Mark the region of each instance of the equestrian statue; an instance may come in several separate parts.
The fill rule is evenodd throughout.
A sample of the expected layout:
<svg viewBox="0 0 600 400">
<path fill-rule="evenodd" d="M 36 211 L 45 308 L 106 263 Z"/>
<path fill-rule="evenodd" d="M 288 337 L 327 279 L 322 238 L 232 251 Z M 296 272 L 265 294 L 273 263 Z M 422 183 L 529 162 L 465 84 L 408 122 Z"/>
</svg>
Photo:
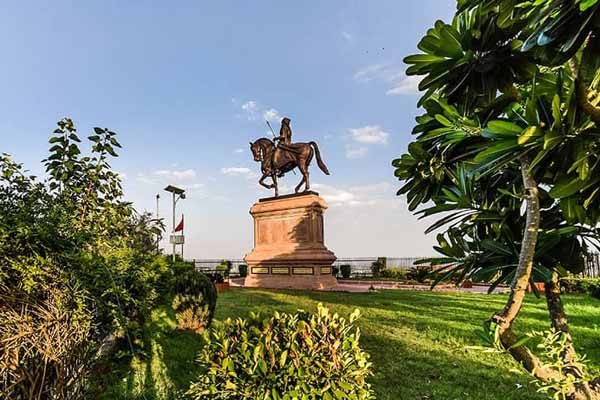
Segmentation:
<svg viewBox="0 0 600 400">
<path fill-rule="evenodd" d="M 275 190 L 275 197 L 279 196 L 277 177 L 283 177 L 285 173 L 293 170 L 297 167 L 302 175 L 302 179 L 299 184 L 295 187 L 295 193 L 299 193 L 300 189 L 304 183 L 304 192 L 310 190 L 309 172 L 308 169 L 313 157 L 316 156 L 317 164 L 324 174 L 329 175 L 329 170 L 322 160 L 317 143 L 313 141 L 306 143 L 292 143 L 292 131 L 290 125 L 291 120 L 286 117 L 281 120 L 280 135 L 272 140 L 267 138 L 260 138 L 250 145 L 254 160 L 261 163 L 262 176 L 258 183 L 266 188 Z M 272 184 L 268 184 L 264 182 L 269 176 L 272 180 Z"/>
</svg>

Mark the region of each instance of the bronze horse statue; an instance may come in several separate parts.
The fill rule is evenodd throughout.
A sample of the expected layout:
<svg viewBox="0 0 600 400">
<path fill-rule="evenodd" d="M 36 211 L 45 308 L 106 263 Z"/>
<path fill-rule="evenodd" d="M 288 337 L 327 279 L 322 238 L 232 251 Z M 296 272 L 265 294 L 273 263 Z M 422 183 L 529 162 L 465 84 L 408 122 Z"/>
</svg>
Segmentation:
<svg viewBox="0 0 600 400">
<path fill-rule="evenodd" d="M 294 188 L 297 194 L 304 183 L 304 191 L 310 190 L 309 173 L 308 169 L 314 155 L 316 155 L 317 164 L 323 173 L 330 175 L 329 170 L 322 160 L 317 143 L 313 141 L 306 143 L 298 143 L 275 146 L 274 142 L 267 138 L 261 138 L 252 143 L 250 141 L 250 147 L 255 161 L 261 162 L 261 166 L 262 176 L 259 181 L 259 184 L 269 189 L 275 189 L 275 197 L 279 196 L 277 178 L 298 167 L 302 175 L 302 179 L 299 184 Z M 267 184 L 264 181 L 267 177 L 271 177 L 273 184 Z"/>
</svg>

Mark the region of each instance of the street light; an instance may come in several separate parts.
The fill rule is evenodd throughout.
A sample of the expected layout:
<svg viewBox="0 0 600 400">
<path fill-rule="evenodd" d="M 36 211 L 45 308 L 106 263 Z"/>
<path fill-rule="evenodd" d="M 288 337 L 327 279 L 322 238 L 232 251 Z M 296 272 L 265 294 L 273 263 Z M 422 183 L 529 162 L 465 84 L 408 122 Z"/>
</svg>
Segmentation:
<svg viewBox="0 0 600 400">
<path fill-rule="evenodd" d="M 186 199 L 185 190 L 171 185 L 168 185 L 164 190 L 168 192 L 172 193 L 172 208 L 173 212 L 172 221 L 172 233 L 170 239 L 173 246 L 173 251 L 172 255 L 174 263 L 175 261 L 176 244 L 182 244 L 183 247 L 183 236 L 180 238 L 182 239 L 180 243 L 178 243 L 178 240 L 175 240 L 174 234 L 176 221 L 176 204 L 179 199 Z"/>
</svg>

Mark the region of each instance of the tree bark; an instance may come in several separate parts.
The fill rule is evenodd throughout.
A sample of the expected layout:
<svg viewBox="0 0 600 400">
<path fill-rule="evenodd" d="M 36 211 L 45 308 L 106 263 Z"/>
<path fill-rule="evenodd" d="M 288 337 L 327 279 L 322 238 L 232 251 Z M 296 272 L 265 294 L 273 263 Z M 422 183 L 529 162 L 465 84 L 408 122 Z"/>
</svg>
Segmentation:
<svg viewBox="0 0 600 400">
<path fill-rule="evenodd" d="M 526 206 L 526 225 L 519 257 L 519 261 L 511 287 L 510 294 L 504 309 L 492 317 L 491 321 L 497 324 L 501 341 L 504 348 L 529 371 L 535 374 L 543 374 L 538 378 L 547 379 L 540 368 L 541 364 L 538 358 L 525 346 L 519 346 L 513 347 L 518 339 L 512 330 L 513 323 L 521 309 L 530 278 L 533 266 L 533 259 L 537 242 L 540 219 L 540 210 L 537 184 L 529 172 L 529 160 L 521 157 L 521 170 L 525 193 L 524 197 Z"/>
</svg>

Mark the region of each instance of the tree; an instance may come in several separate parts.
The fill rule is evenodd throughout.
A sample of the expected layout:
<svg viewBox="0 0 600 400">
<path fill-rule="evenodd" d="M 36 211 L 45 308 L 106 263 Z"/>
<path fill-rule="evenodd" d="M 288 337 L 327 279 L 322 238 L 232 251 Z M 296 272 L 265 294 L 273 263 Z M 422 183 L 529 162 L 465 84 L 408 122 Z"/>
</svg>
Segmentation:
<svg viewBox="0 0 600 400">
<path fill-rule="evenodd" d="M 396 176 L 405 183 L 397 193 L 407 197 L 410 209 L 422 217 L 442 215 L 427 231 L 445 228 L 438 236 L 436 249 L 443 256 L 429 261 L 445 265 L 437 281 L 450 278 L 485 280 L 492 283 L 491 290 L 501 283 L 510 283 L 511 291 L 504 308 L 489 319 L 487 326 L 498 346 L 508 352 L 544 386 L 559 396 L 571 399 L 600 398 L 600 378 L 589 379 L 576 351 L 561 301 L 558 280 L 563 274 L 582 272 L 589 249 L 598 247 L 598 224 L 600 216 L 600 67 L 600 13 L 598 0 L 458 0 L 457 11 L 450 25 L 438 20 L 417 45 L 422 54 L 406 57 L 407 74 L 424 76 L 418 88 L 425 92 L 418 104 L 426 112 L 418 118 L 413 134 L 417 135 L 405 154 L 393 161 Z M 513 325 L 522 307 L 528 285 L 536 280 L 544 283 L 552 329 L 567 343 L 558 360 L 567 368 L 559 368 L 537 356 L 513 330 Z"/>
</svg>

